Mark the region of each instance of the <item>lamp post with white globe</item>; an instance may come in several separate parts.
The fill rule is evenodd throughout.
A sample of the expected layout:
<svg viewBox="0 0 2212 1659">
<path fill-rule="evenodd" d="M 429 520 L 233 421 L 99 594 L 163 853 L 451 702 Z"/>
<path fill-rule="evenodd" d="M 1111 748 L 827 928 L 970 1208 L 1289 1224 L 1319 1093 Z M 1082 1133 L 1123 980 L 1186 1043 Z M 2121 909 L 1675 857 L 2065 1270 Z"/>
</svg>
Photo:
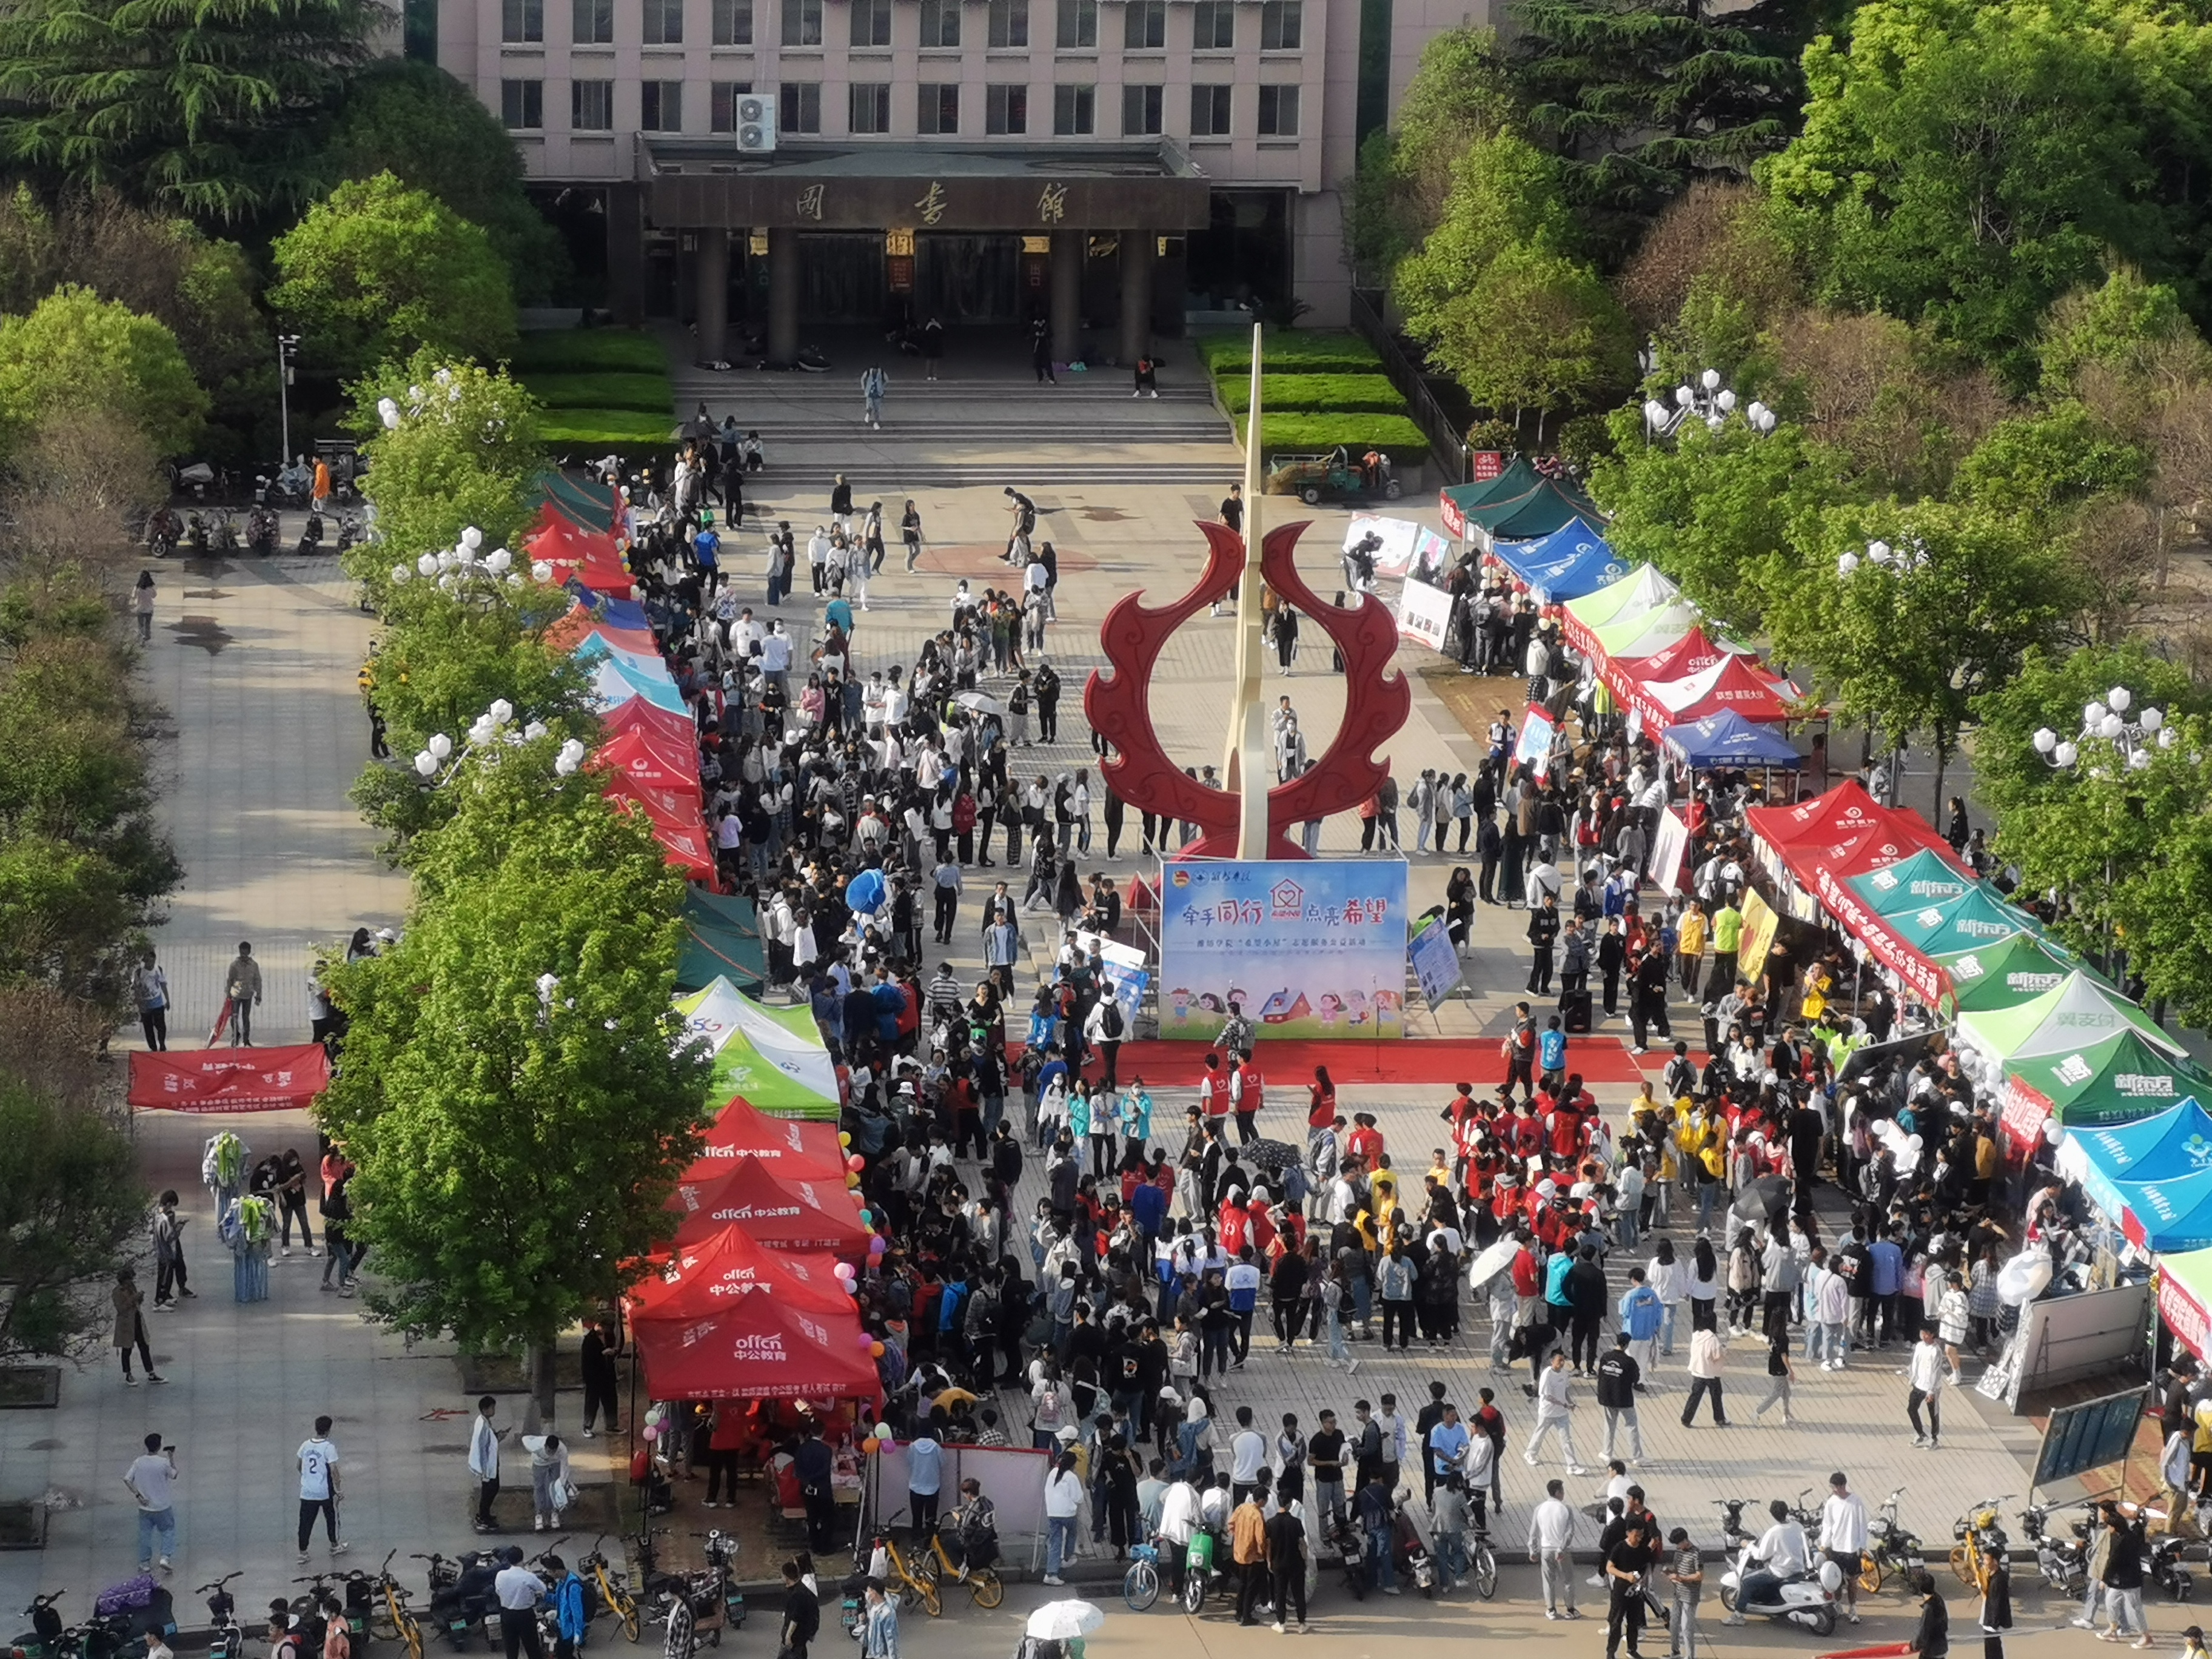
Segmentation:
<svg viewBox="0 0 2212 1659">
<path fill-rule="evenodd" d="M 1693 418 L 1718 434 L 1740 408 L 1739 394 L 1725 386 L 1720 372 L 1710 368 L 1675 387 L 1671 404 L 1654 396 L 1642 405 L 1648 443 L 1654 437 L 1670 437 Z M 1759 399 L 1740 405 L 1746 425 L 1756 435 L 1770 434 L 1778 424 L 1778 416 Z"/>
<path fill-rule="evenodd" d="M 2107 746 L 2120 765 L 2136 772 L 2149 769 L 2158 751 L 2172 750 L 2176 741 L 2175 731 L 2166 722 L 2165 711 L 2157 706 L 2144 707 L 2131 720 L 2129 716 L 2136 699 L 2126 686 L 2115 685 L 2102 700 L 2093 700 L 2084 706 L 2081 730 L 2072 738 L 2063 738 L 2049 726 L 2037 729 L 2031 743 L 2049 766 L 2063 770 L 2082 765 L 2085 749 L 2092 754 L 2086 765 L 2097 768 L 2096 750 Z"/>
</svg>

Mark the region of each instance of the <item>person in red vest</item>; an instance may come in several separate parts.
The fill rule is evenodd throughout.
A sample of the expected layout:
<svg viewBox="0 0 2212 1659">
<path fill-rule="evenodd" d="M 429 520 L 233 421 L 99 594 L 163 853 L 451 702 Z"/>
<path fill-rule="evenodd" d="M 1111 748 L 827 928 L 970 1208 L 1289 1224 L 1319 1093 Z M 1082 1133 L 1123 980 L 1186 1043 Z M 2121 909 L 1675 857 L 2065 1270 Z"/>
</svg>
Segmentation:
<svg viewBox="0 0 2212 1659">
<path fill-rule="evenodd" d="M 1231 1110 L 1229 1080 L 1222 1068 L 1222 1055 L 1210 1051 L 1204 1060 L 1205 1069 L 1199 1083 L 1199 1103 L 1207 1125 L 1224 1126 Z"/>
<path fill-rule="evenodd" d="M 1261 1073 L 1251 1052 L 1231 1057 L 1236 1068 L 1231 1079 L 1231 1099 L 1236 1115 L 1240 1144 L 1248 1144 L 1259 1139 L 1255 1119 L 1261 1107 L 1263 1089 Z"/>
</svg>

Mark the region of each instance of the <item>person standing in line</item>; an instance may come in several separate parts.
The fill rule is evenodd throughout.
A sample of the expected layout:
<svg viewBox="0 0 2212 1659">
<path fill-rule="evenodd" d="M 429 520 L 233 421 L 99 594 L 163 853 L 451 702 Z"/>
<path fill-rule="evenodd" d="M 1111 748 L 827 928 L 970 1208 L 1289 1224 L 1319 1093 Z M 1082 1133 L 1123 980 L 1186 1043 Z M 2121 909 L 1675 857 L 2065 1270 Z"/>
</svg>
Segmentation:
<svg viewBox="0 0 2212 1659">
<path fill-rule="evenodd" d="M 1303 1477 L 1296 1468 L 1286 1468 L 1279 1484 L 1279 1506 L 1267 1520 L 1264 1527 L 1265 1564 L 1271 1578 L 1274 1632 L 1284 1633 L 1287 1614 L 1294 1608 L 1300 1632 L 1309 1631 L 1305 1589 L 1306 1522 L 1302 1504 Z"/>
<path fill-rule="evenodd" d="M 1553 982 L 1554 949 L 1561 928 L 1555 896 L 1547 891 L 1540 903 L 1531 910 L 1525 933 L 1532 947 L 1532 963 L 1525 988 L 1530 994 L 1550 995 Z"/>
<path fill-rule="evenodd" d="M 114 1313 L 112 1340 L 118 1352 L 125 1385 L 136 1387 L 138 1380 L 131 1372 L 131 1355 L 134 1346 L 141 1358 L 147 1382 L 160 1384 L 168 1380 L 155 1370 L 149 1344 L 143 1315 L 143 1294 L 137 1285 L 133 1268 L 119 1268 L 111 1297 Z"/>
<path fill-rule="evenodd" d="M 1556 1433 L 1560 1439 L 1571 1475 L 1580 1476 L 1586 1472 L 1579 1464 L 1571 1443 L 1569 1357 L 1565 1351 L 1554 1349 L 1546 1367 L 1539 1373 L 1536 1425 L 1523 1451 L 1524 1462 L 1534 1468 L 1539 1462 L 1537 1452 L 1547 1437 Z"/>
<path fill-rule="evenodd" d="M 616 1362 L 619 1340 L 611 1333 L 609 1320 L 596 1319 L 587 1322 L 581 1350 L 581 1378 L 584 1394 L 583 1437 L 595 1438 L 594 1420 L 603 1415 L 606 1431 L 611 1435 L 621 1431 L 617 1420 L 618 1370 Z"/>
<path fill-rule="evenodd" d="M 299 1560 L 304 1564 L 308 1559 L 308 1545 L 318 1514 L 322 1517 L 331 1553 L 335 1556 L 350 1547 L 340 1536 L 338 1510 L 341 1492 L 338 1450 L 328 1437 L 333 1419 L 324 1414 L 314 1419 L 313 1435 L 300 1445 L 295 1456 L 299 1475 L 299 1503 L 296 1541 Z"/>
<path fill-rule="evenodd" d="M 149 569 L 142 569 L 132 592 L 132 608 L 137 622 L 138 642 L 142 645 L 149 644 L 156 591 L 155 580 Z"/>
<path fill-rule="evenodd" d="M 149 1226 L 157 1268 L 155 1306 L 157 1310 L 173 1307 L 177 1296 L 196 1299 L 196 1294 L 188 1288 L 186 1263 L 182 1247 L 182 1231 L 189 1220 L 178 1215 L 179 1194 L 173 1188 L 161 1194 L 158 1208 Z"/>
<path fill-rule="evenodd" d="M 1641 1375 L 1639 1364 L 1630 1351 L 1634 1340 L 1627 1329 L 1616 1333 L 1614 1349 L 1600 1358 L 1595 1367 L 1598 1396 L 1605 1423 L 1605 1436 L 1601 1455 L 1609 1461 L 1613 1455 L 1617 1429 L 1625 1425 L 1628 1434 L 1630 1465 L 1641 1466 L 1644 1455 L 1635 1394 Z"/>
<path fill-rule="evenodd" d="M 1869 1528 L 1864 1502 L 1850 1491 L 1846 1475 L 1840 1470 L 1829 1476 L 1830 1492 L 1820 1508 L 1820 1546 L 1826 1559 L 1833 1563 L 1842 1574 L 1846 1621 L 1855 1624 L 1860 1621 L 1856 1602 L 1862 1557 L 1869 1541 Z"/>
<path fill-rule="evenodd" d="M 1238 1571 L 1237 1622 L 1240 1627 L 1254 1626 L 1268 1577 L 1266 1512 L 1271 1478 L 1264 1466 L 1257 1471 L 1230 1516 L 1231 1557 Z M 1249 1425 L 1249 1407 L 1239 1407 L 1241 1420 Z"/>
<path fill-rule="evenodd" d="M 536 1572 L 523 1565 L 523 1553 L 519 1546 L 509 1546 L 504 1553 L 505 1565 L 495 1577 L 493 1588 L 498 1601 L 506 1659 L 518 1659 L 520 1653 L 526 1652 L 531 1659 L 545 1659 L 538 1629 L 537 1608 L 545 1586 Z"/>
<path fill-rule="evenodd" d="M 1907 1414 L 1914 1430 L 1914 1446 L 1940 1450 L 1940 1393 L 1948 1378 L 1948 1365 L 1934 1329 L 1923 1326 L 1906 1364 L 1908 1386 Z M 1924 1429 L 1921 1413 L 1923 1403 L 1928 1412 Z"/>
<path fill-rule="evenodd" d="M 166 1052 L 166 1013 L 170 996 L 165 972 L 158 964 L 155 953 L 150 947 L 144 950 L 133 975 L 133 993 L 147 1048 L 153 1052 Z"/>
<path fill-rule="evenodd" d="M 1040 658 L 1031 682 L 1031 687 L 1036 703 L 1039 731 L 1039 741 L 1049 744 L 1057 741 L 1057 708 L 1062 683 L 1046 659 Z"/>
<path fill-rule="evenodd" d="M 1084 1482 L 1076 1471 L 1076 1458 L 1072 1450 L 1059 1452 L 1045 1486 L 1045 1511 L 1048 1526 L 1046 1560 L 1042 1582 L 1052 1587 L 1064 1584 L 1060 1569 L 1074 1548 L 1079 1513 L 1084 1493 Z"/>
<path fill-rule="evenodd" d="M 1700 1401 L 1710 1393 L 1712 1404 L 1712 1420 L 1716 1426 L 1727 1427 L 1723 1397 L 1722 1374 L 1725 1352 L 1717 1330 L 1707 1327 L 1693 1330 L 1688 1347 L 1687 1370 L 1692 1380 L 1680 1419 L 1683 1426 L 1692 1426 Z"/>
<path fill-rule="evenodd" d="M 225 981 L 226 1012 L 229 1027 L 230 1046 L 253 1046 L 251 1030 L 251 1010 L 262 1000 L 263 989 L 259 965 L 252 959 L 251 941 L 240 941 L 239 953 L 227 970 Z"/>
<path fill-rule="evenodd" d="M 2152 1645 L 2143 1605 L 2145 1537 L 2144 1520 L 2135 1505 L 2107 1501 L 2101 1505 L 2102 1519 L 2110 1537 L 2100 1580 L 2110 1623 L 2100 1638 L 2113 1642 L 2131 1632 L 2136 1638 L 2131 1645 L 2140 1649 Z"/>
<path fill-rule="evenodd" d="M 860 383 L 864 399 L 864 420 L 866 426 L 880 431 L 882 403 L 887 386 L 887 379 L 880 366 L 872 365 L 863 372 Z"/>
<path fill-rule="evenodd" d="M 495 1397 L 487 1394 L 477 1401 L 478 1415 L 473 1423 L 467 1465 L 478 1484 L 478 1499 L 473 1528 L 481 1534 L 498 1531 L 493 1515 L 493 1504 L 500 1490 L 501 1443 L 508 1431 L 495 1427 L 492 1420 L 497 1404 Z"/>
<path fill-rule="evenodd" d="M 158 1565 L 164 1573 L 172 1571 L 176 1546 L 176 1523 L 172 1488 L 178 1477 L 174 1446 L 166 1446 L 159 1432 L 150 1432 L 144 1437 L 144 1453 L 127 1468 L 121 1479 L 136 1500 L 138 1514 L 138 1572 L 150 1572 L 156 1559 L 155 1540 L 159 1539 Z"/>
<path fill-rule="evenodd" d="M 1574 1512 L 1564 1500 L 1562 1481 L 1554 1478 L 1546 1483 L 1546 1499 L 1534 1507 L 1531 1514 L 1528 1542 L 1530 1561 L 1539 1564 L 1547 1620 L 1574 1620 L 1581 1616 L 1576 1607 L 1571 1547 L 1575 1522 Z"/>
</svg>

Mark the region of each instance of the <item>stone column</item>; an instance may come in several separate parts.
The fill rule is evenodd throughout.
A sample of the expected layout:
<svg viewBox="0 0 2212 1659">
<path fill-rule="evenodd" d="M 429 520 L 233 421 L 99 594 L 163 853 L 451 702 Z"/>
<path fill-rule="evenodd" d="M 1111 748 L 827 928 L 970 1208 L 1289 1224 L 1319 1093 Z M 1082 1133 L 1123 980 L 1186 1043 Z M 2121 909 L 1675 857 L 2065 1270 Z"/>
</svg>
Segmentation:
<svg viewBox="0 0 2212 1659">
<path fill-rule="evenodd" d="M 607 185 L 605 200 L 608 268 L 608 303 L 617 321 L 629 325 L 642 322 L 644 307 L 643 191 L 636 183 L 624 182 Z"/>
<path fill-rule="evenodd" d="M 1121 292 L 1120 355 L 1124 366 L 1133 366 L 1138 358 L 1149 351 L 1152 336 L 1152 272 L 1155 243 L 1152 231 L 1125 229 L 1119 233 Z"/>
<path fill-rule="evenodd" d="M 706 228 L 697 231 L 696 282 L 697 360 L 703 364 L 726 361 L 730 233 L 723 228 Z"/>
<path fill-rule="evenodd" d="M 1050 327 L 1052 355 L 1056 363 L 1072 361 L 1080 349 L 1081 288 L 1086 237 L 1082 230 L 1056 230 L 1051 234 L 1050 269 Z"/>
<path fill-rule="evenodd" d="M 795 360 L 799 348 L 799 313 L 800 279 L 798 231 L 788 228 L 772 228 L 768 232 L 769 274 L 769 293 L 768 357 L 773 363 L 787 364 Z"/>
</svg>

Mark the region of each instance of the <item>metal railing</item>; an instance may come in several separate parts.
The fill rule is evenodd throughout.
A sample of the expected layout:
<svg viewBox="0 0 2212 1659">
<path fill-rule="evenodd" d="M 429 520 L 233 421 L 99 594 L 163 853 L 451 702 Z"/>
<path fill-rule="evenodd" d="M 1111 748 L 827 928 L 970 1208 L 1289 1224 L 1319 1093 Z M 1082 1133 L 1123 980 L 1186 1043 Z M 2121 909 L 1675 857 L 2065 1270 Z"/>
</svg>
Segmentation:
<svg viewBox="0 0 2212 1659">
<path fill-rule="evenodd" d="M 1350 318 L 1353 328 L 1374 346 L 1394 386 L 1406 400 L 1413 419 L 1422 428 L 1445 485 L 1466 483 L 1471 475 L 1471 459 L 1462 434 L 1431 391 L 1419 366 L 1409 358 L 1384 320 L 1379 306 L 1364 291 L 1355 288 L 1351 291 Z"/>
</svg>

